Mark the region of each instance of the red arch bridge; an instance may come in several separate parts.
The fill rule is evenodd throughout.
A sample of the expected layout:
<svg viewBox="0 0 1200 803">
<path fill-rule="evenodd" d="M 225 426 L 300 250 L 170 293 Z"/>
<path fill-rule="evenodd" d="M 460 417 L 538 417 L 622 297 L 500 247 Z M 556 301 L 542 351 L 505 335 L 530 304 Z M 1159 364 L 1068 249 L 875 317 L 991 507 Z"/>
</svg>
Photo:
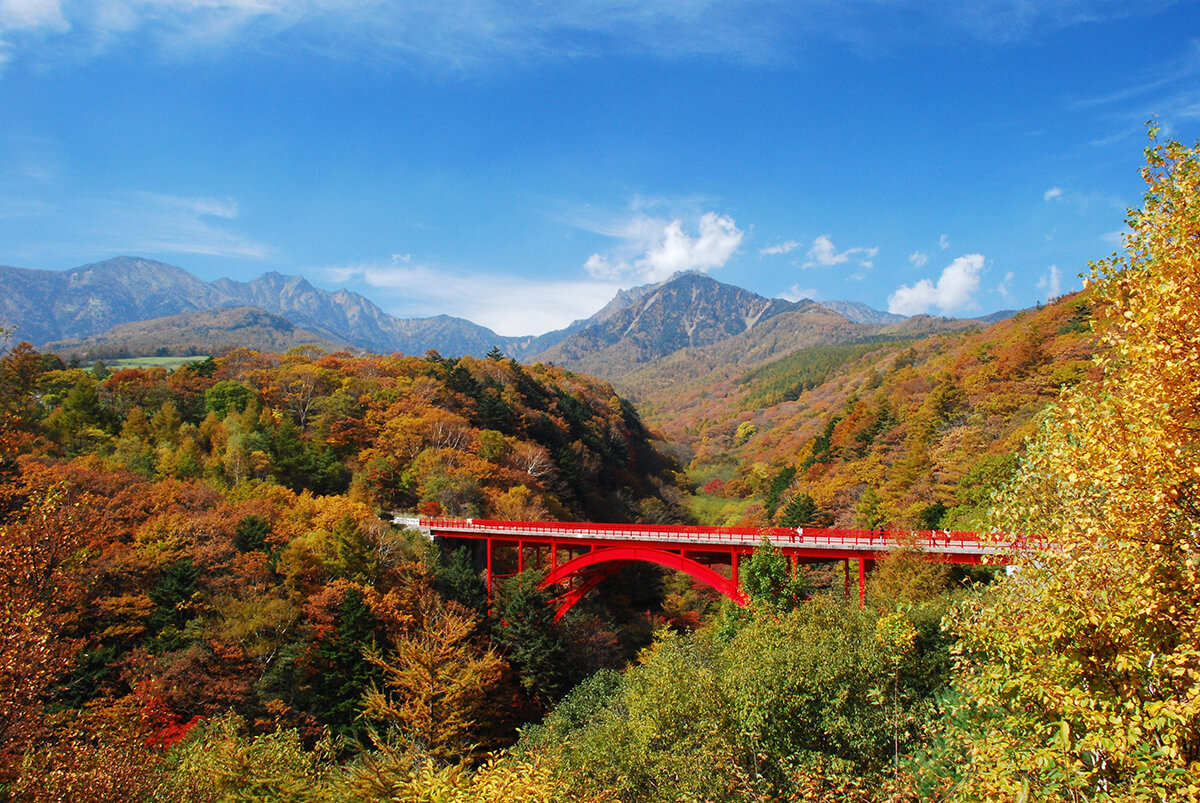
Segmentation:
<svg viewBox="0 0 1200 803">
<path fill-rule="evenodd" d="M 846 597 L 851 595 L 851 563 L 857 563 L 857 585 L 860 604 L 865 600 L 865 575 L 871 563 L 902 547 L 918 551 L 927 561 L 966 564 L 1002 561 L 1005 548 L 973 532 L 762 527 L 715 527 L 668 525 L 508 521 L 396 516 L 393 523 L 421 530 L 426 536 L 480 541 L 486 556 L 486 581 L 490 599 L 494 580 L 534 567 L 547 571 L 542 587 L 563 589 L 554 600 L 558 619 L 597 585 L 634 561 L 650 562 L 687 573 L 743 606 L 748 600 L 739 586 L 739 562 L 760 546 L 765 538 L 790 561 L 794 572 L 798 564 L 844 561 Z"/>
</svg>

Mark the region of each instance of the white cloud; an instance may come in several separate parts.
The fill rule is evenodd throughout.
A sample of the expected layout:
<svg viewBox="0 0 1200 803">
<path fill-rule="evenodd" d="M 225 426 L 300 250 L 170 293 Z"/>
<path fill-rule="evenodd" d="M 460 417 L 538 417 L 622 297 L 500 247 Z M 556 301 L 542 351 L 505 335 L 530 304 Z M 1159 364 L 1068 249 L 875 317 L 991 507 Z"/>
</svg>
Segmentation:
<svg viewBox="0 0 1200 803">
<path fill-rule="evenodd" d="M 801 245 L 796 241 L 785 241 L 785 242 L 772 246 L 761 249 L 759 253 L 763 255 L 782 255 L 790 252 Z"/>
<path fill-rule="evenodd" d="M 1057 265 L 1051 265 L 1048 270 L 1047 274 L 1043 275 L 1037 282 L 1037 288 L 1042 289 L 1046 291 L 1045 300 L 1049 301 L 1062 295 L 1061 284 L 1061 276 L 1060 271 Z"/>
<path fill-rule="evenodd" d="M 914 267 L 919 268 L 927 264 L 930 258 L 928 253 L 921 251 L 914 251 L 908 258 L 909 263 Z"/>
<path fill-rule="evenodd" d="M 974 293 L 978 290 L 985 260 L 981 254 L 969 254 L 957 258 L 943 270 L 936 284 L 928 278 L 923 279 L 911 286 L 903 285 L 888 297 L 888 312 L 909 316 L 928 313 L 935 308 L 943 314 L 954 314 L 975 307 Z"/>
<path fill-rule="evenodd" d="M 1002 298 L 1006 303 L 1010 298 L 1010 286 L 1015 276 L 1014 272 L 1009 271 L 1005 275 L 1002 281 L 996 286 L 995 290 Z"/>
<path fill-rule="evenodd" d="M 830 267 L 846 263 L 853 257 L 858 257 L 857 261 L 860 266 L 869 270 L 873 265 L 872 261 L 879 251 L 879 247 L 854 247 L 838 252 L 829 235 L 820 235 L 814 241 L 806 255 L 806 262 L 801 266 L 805 268 L 818 267 Z"/>
<path fill-rule="evenodd" d="M 27 0 L 0 0 L 0 31 L 29 34 L 11 38 L 22 55 L 45 59 L 66 55 L 86 58 L 127 45 L 158 59 L 202 58 L 229 45 L 247 45 L 251 50 L 313 54 L 340 59 L 368 59 L 461 72 L 489 67 L 500 61 L 531 65 L 557 58 L 575 60 L 621 53 L 675 60 L 700 56 L 747 64 L 787 64 L 805 56 L 805 44 L 833 42 L 859 52 L 872 52 L 908 41 L 921 30 L 937 36 L 949 26 L 986 40 L 1021 39 L 1033 30 L 1052 29 L 1122 15 L 1152 13 L 1153 3 L 1117 3 L 1113 0 L 1070 0 L 1042 5 L 1021 0 L 988 0 L 958 10 L 951 5 L 905 0 L 893 3 L 910 23 L 902 27 L 880 24 L 879 2 L 837 3 L 773 0 L 645 0 L 636 3 L 620 0 L 545 3 L 538 0 L 391 0 Z M 61 37 L 52 49 L 41 46 L 47 33 Z"/>
<path fill-rule="evenodd" d="M 59 0 L 0 0 L 0 30 L 45 29 L 53 31 L 65 31 L 69 26 L 63 14 Z"/>
<path fill-rule="evenodd" d="M 1063 190 L 1056 186 L 1045 191 L 1043 195 L 1045 201 L 1049 202 L 1049 201 L 1061 198 L 1063 194 Z"/>
<path fill-rule="evenodd" d="M 948 234 L 942 234 L 939 238 L 939 246 L 941 250 L 946 250 L 950 244 L 950 240 Z"/>
<path fill-rule="evenodd" d="M 551 58 L 579 58 L 617 51 L 668 59 L 711 55 L 735 62 L 761 64 L 786 61 L 794 45 L 789 33 L 805 29 L 808 18 L 822 16 L 781 3 L 654 0 L 631 4 L 624 0 L 590 0 L 586 3 L 544 3 L 533 0 L 444 0 L 434 3 L 412 0 L 97 0 L 62 3 L 58 0 L 0 0 L 0 30 L 24 30 L 33 34 L 20 44 L 32 55 L 39 56 L 37 36 L 71 31 L 70 49 L 75 55 L 86 57 L 133 42 L 150 44 L 150 54 L 169 59 L 193 58 L 230 45 L 246 43 L 261 51 L 287 45 L 293 50 L 338 58 L 374 58 L 459 72 L 484 67 L 502 60 L 536 63 Z"/>
<path fill-rule="evenodd" d="M 685 233 L 681 219 L 665 220 L 639 214 L 622 226 L 609 228 L 601 232 L 621 241 L 612 254 L 593 253 L 583 266 L 593 278 L 615 282 L 651 283 L 661 281 L 680 271 L 693 270 L 708 271 L 722 267 L 736 252 L 745 235 L 730 217 L 709 211 L 699 217 L 697 237 Z"/>
<path fill-rule="evenodd" d="M 371 294 L 388 312 L 404 317 L 423 317 L 443 313 L 465 318 L 505 336 L 539 334 L 564 327 L 574 320 L 591 316 L 615 295 L 621 285 L 608 281 L 538 281 L 518 276 L 463 272 L 394 258 L 391 262 L 358 264 L 324 268 L 319 271 L 336 284 L 361 283 L 372 290 Z"/>
<path fill-rule="evenodd" d="M 782 299 L 794 302 L 806 299 L 816 300 L 820 298 L 820 292 L 815 288 L 802 287 L 797 284 L 792 286 L 789 290 L 781 294 Z"/>
<path fill-rule="evenodd" d="M 261 259 L 273 253 L 274 249 L 230 229 L 224 221 L 233 221 L 237 215 L 237 203 L 231 199 L 180 196 L 147 192 L 136 192 L 88 203 L 87 210 L 92 218 L 93 236 L 98 239 L 95 250 L 114 252 L 181 253 Z"/>
</svg>

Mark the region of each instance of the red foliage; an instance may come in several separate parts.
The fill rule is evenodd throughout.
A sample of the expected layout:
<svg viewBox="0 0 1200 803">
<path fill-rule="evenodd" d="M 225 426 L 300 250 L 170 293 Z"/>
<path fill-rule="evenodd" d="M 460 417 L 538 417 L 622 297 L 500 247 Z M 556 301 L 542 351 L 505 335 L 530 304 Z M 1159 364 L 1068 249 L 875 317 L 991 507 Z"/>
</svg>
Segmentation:
<svg viewBox="0 0 1200 803">
<path fill-rule="evenodd" d="M 184 738 L 191 729 L 203 719 L 198 715 L 194 715 L 189 719 L 185 720 L 174 713 L 160 695 L 146 694 L 141 713 L 143 723 L 150 732 L 145 741 L 146 746 L 163 750 L 168 749 Z"/>
</svg>

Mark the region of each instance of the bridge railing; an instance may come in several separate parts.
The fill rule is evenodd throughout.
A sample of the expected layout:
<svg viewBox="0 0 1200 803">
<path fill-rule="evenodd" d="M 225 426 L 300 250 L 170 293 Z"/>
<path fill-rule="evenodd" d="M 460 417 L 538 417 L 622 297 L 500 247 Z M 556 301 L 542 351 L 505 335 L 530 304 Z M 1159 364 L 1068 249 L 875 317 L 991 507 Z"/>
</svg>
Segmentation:
<svg viewBox="0 0 1200 803">
<path fill-rule="evenodd" d="M 431 531 L 467 533 L 483 535 L 612 540 L 631 540 L 654 541 L 679 545 L 686 543 L 754 547 L 765 537 L 776 547 L 824 546 L 857 549 L 893 549 L 907 547 L 927 551 L 990 553 L 1002 551 L 1007 546 L 1024 548 L 1024 540 L 1005 545 L 970 531 L 756 527 L 707 527 L 679 525 L 512 521 L 434 517 L 420 517 L 420 526 Z"/>
</svg>

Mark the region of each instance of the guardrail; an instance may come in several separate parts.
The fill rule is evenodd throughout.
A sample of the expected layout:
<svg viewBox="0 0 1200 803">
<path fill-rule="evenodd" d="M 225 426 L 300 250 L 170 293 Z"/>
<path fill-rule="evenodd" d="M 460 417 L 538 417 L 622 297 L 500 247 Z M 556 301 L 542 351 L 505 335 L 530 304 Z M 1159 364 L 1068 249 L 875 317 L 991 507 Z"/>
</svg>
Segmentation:
<svg viewBox="0 0 1200 803">
<path fill-rule="evenodd" d="M 1011 548 L 1025 548 L 1024 538 L 1007 544 L 980 537 L 978 533 L 964 531 L 757 527 L 713 527 L 669 525 L 512 521 L 434 517 L 397 517 L 394 521 L 432 533 L 457 533 L 470 536 L 509 536 L 534 539 L 538 537 L 589 540 L 641 541 L 675 545 L 716 545 L 754 548 L 765 538 L 776 548 L 801 547 L 818 547 L 870 551 L 910 548 L 947 554 L 996 554 Z"/>
</svg>

